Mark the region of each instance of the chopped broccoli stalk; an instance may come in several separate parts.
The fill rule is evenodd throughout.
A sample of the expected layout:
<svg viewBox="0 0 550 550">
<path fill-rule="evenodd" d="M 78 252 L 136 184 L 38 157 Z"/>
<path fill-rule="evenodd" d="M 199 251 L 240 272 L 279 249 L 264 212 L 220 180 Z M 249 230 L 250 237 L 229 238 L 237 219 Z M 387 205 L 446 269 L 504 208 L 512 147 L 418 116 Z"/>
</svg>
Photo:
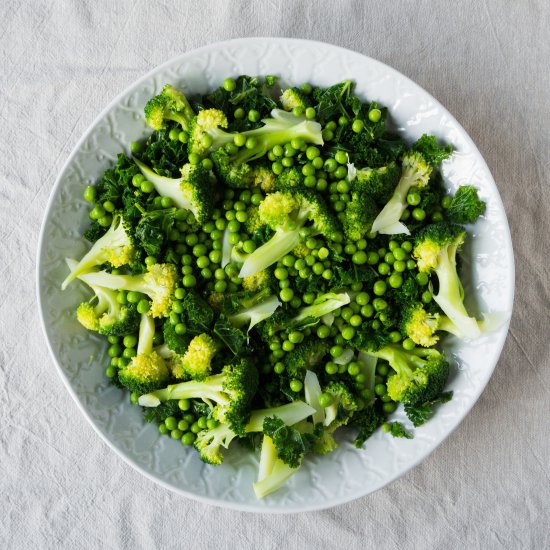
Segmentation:
<svg viewBox="0 0 550 550">
<path fill-rule="evenodd" d="M 139 405 L 147 407 L 156 407 L 162 402 L 172 399 L 201 399 L 207 403 L 214 402 L 213 417 L 221 422 L 227 423 L 239 435 L 244 435 L 244 430 L 250 416 L 250 403 L 256 391 L 258 384 L 258 373 L 255 366 L 247 359 L 241 358 L 224 367 L 220 374 L 210 376 L 201 381 L 194 380 L 177 384 L 170 385 L 165 388 L 143 395 L 139 399 Z"/>
<path fill-rule="evenodd" d="M 147 273 L 139 275 L 116 275 L 105 271 L 95 272 L 91 272 L 80 276 L 79 278 L 89 285 L 95 285 L 116 290 L 123 290 L 140 292 L 147 295 L 151 300 L 151 313 L 153 317 L 161 317 L 169 315 L 178 278 L 177 270 L 173 264 L 154 264 L 147 267 Z"/>
<path fill-rule="evenodd" d="M 114 218 L 108 231 L 94 243 L 92 247 L 84 257 L 72 268 L 70 273 L 63 282 L 61 288 L 65 289 L 69 283 L 82 274 L 86 273 L 95 267 L 108 262 L 116 268 L 126 264 L 130 264 L 134 260 L 135 249 L 131 238 L 126 230 L 125 223 L 122 217 L 117 215 Z"/>
<path fill-rule="evenodd" d="M 296 108 L 301 108 L 305 111 L 306 108 L 312 106 L 307 95 L 303 91 L 296 87 L 292 87 L 284 90 L 280 97 L 280 102 L 285 110 L 286 111 L 291 111 Z"/>
<path fill-rule="evenodd" d="M 418 345 L 426 347 L 432 347 L 440 340 L 437 331 L 444 331 L 452 333 L 460 338 L 461 334 L 457 327 L 447 316 L 437 313 L 428 313 L 421 303 L 414 303 L 405 307 L 402 314 L 401 325 L 402 331 Z"/>
<path fill-rule="evenodd" d="M 160 196 L 171 198 L 175 206 L 192 212 L 197 222 L 201 224 L 207 221 L 211 215 L 214 207 L 214 189 L 209 172 L 201 164 L 196 165 L 186 164 L 181 168 L 181 178 L 170 178 L 159 175 L 147 166 L 138 160 L 134 159 L 144 177 L 151 182 Z"/>
<path fill-rule="evenodd" d="M 325 417 L 325 412 L 323 407 L 319 403 L 319 397 L 322 392 L 320 384 L 317 375 L 311 370 L 306 370 L 304 381 L 304 394 L 306 403 L 315 409 L 315 413 L 313 413 L 312 418 L 313 424 L 324 423 Z"/>
<path fill-rule="evenodd" d="M 164 360 L 160 354 L 153 350 L 153 340 L 155 332 L 155 325 L 153 319 L 146 314 L 142 314 L 141 319 L 138 342 L 137 353 L 126 366 L 121 368 L 118 374 L 119 380 L 129 391 L 143 394 L 160 388 L 168 382 L 169 378 L 169 372 Z"/>
<path fill-rule="evenodd" d="M 251 276 L 275 263 L 291 251 L 299 244 L 301 239 L 300 230 L 308 221 L 313 222 L 309 228 L 310 235 L 321 234 L 331 241 L 341 238 L 338 228 L 338 222 L 328 208 L 321 196 L 313 191 L 307 190 L 294 190 L 290 192 L 278 191 L 270 194 L 259 204 L 259 211 L 260 219 L 274 230 L 275 234 L 264 244 L 247 256 L 239 274 L 241 278 Z"/>
<path fill-rule="evenodd" d="M 177 358 L 172 364 L 172 373 L 175 378 L 182 379 L 190 378 L 196 380 L 202 380 L 211 374 L 212 367 L 211 362 L 220 347 L 218 343 L 206 333 L 196 336 L 190 341 L 185 353 Z"/>
<path fill-rule="evenodd" d="M 447 212 L 448 219 L 453 223 L 464 224 L 468 224 L 475 223 L 479 217 L 484 214 L 486 206 L 484 201 L 479 199 L 477 190 L 474 186 L 468 185 L 464 185 L 459 187 L 454 196 Z"/>
<path fill-rule="evenodd" d="M 346 293 L 335 293 L 329 292 L 317 297 L 313 304 L 302 308 L 298 312 L 291 320 L 290 323 L 293 326 L 298 326 L 316 323 L 321 317 L 338 309 L 350 303 L 350 296 Z"/>
<path fill-rule="evenodd" d="M 242 308 L 228 317 L 231 324 L 238 328 L 242 328 L 248 324 L 247 333 L 257 324 L 270 317 L 281 304 L 276 295 L 270 295 L 270 289 L 266 288 L 250 298 L 246 299 L 241 302 Z"/>
<path fill-rule="evenodd" d="M 368 354 L 386 360 L 395 373 L 388 378 L 387 386 L 388 394 L 392 400 L 414 405 L 433 400 L 440 395 L 447 381 L 449 369 L 448 363 L 440 352 L 432 348 L 428 349 L 416 348 L 411 351 L 406 351 L 399 345 L 390 344 L 375 351 L 366 350 Z"/>
<path fill-rule="evenodd" d="M 461 226 L 442 222 L 426 226 L 417 235 L 413 254 L 417 259 L 418 271 L 430 273 L 435 273 L 438 281 L 438 292 L 432 296 L 434 300 L 455 327 L 451 332 L 462 338 L 477 338 L 480 333 L 480 328 L 476 319 L 468 315 L 463 302 L 464 298 L 463 288 L 457 272 L 456 255 L 465 238 L 466 232 Z M 451 327 L 447 322 L 446 329 Z"/>
<path fill-rule="evenodd" d="M 265 434 L 264 434 L 261 448 L 257 482 L 260 482 L 270 475 L 278 457 L 276 448 L 271 437 Z"/>
<path fill-rule="evenodd" d="M 246 433 L 255 432 L 262 432 L 264 420 L 269 417 L 275 416 L 283 421 L 287 425 L 291 426 L 305 419 L 315 413 L 315 409 L 302 401 L 298 400 L 291 403 L 275 407 L 264 409 L 259 409 L 252 411 L 249 421 L 245 429 Z"/>
<path fill-rule="evenodd" d="M 240 133 L 249 145 L 239 148 L 236 152 L 231 154 L 221 148 L 219 139 L 213 138 L 209 151 L 215 151 L 212 155 L 212 159 L 215 165 L 218 176 L 230 187 L 248 187 L 254 183 L 254 174 L 249 162 L 264 156 L 277 145 L 282 145 L 289 142 L 295 138 L 302 138 L 306 143 L 323 144 L 321 124 L 313 121 L 300 119 L 282 110 L 274 109 L 271 113 L 272 118 L 263 119 L 263 126 L 259 128 Z M 235 134 L 227 133 L 217 129 L 216 137 L 222 134 L 232 141 Z"/>
<path fill-rule="evenodd" d="M 174 121 L 180 124 L 184 131 L 188 131 L 194 113 L 187 99 L 183 94 L 167 84 L 159 95 L 152 98 L 146 105 L 144 109 L 145 117 L 148 125 L 155 130 L 160 130 L 166 128 L 167 121 Z"/>
<path fill-rule="evenodd" d="M 281 459 L 272 457 L 268 458 L 264 458 L 264 462 L 272 466 L 271 470 L 264 478 L 253 484 L 253 488 L 255 493 L 258 498 L 263 498 L 280 488 L 288 479 L 298 471 L 298 468 L 293 468 L 284 463 Z M 265 453 L 273 453 L 272 448 L 268 447 Z"/>
</svg>

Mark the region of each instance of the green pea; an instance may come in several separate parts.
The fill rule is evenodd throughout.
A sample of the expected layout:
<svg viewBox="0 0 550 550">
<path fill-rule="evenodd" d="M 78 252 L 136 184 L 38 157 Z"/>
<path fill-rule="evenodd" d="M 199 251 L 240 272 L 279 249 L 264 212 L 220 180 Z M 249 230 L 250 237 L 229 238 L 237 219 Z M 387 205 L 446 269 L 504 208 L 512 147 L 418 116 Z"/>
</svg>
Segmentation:
<svg viewBox="0 0 550 550">
<path fill-rule="evenodd" d="M 299 380 L 298 379 L 294 379 L 292 380 L 291 380 L 289 385 L 291 390 L 294 392 L 299 392 L 301 391 L 303 387 L 303 383 Z"/>
<path fill-rule="evenodd" d="M 414 349 L 415 348 L 415 344 L 413 340 L 411 338 L 407 338 L 402 342 L 402 346 L 405 350 L 410 351 Z"/>
<path fill-rule="evenodd" d="M 233 115 L 235 119 L 239 120 L 245 117 L 245 113 L 244 109 L 240 108 L 238 108 L 234 111 Z"/>
<path fill-rule="evenodd" d="M 403 277 L 398 273 L 393 273 L 389 278 L 388 282 L 391 287 L 396 289 L 401 287 L 403 283 Z"/>
<path fill-rule="evenodd" d="M 290 288 L 283 288 L 280 293 L 280 297 L 283 302 L 290 302 L 294 296 L 294 291 Z"/>
<path fill-rule="evenodd" d="M 369 111 L 368 116 L 369 120 L 374 123 L 378 122 L 380 120 L 382 112 L 378 109 L 373 109 Z"/>
<path fill-rule="evenodd" d="M 141 141 L 137 141 L 133 141 L 130 145 L 130 150 L 132 154 L 138 154 L 143 151 L 144 145 Z"/>
<path fill-rule="evenodd" d="M 401 273 L 405 271 L 407 267 L 407 263 L 403 261 L 395 261 L 393 265 L 393 268 L 396 272 Z"/>
<path fill-rule="evenodd" d="M 330 334 L 330 329 L 328 326 L 324 325 L 320 325 L 317 329 L 316 334 L 317 332 L 317 336 L 321 339 L 326 339 Z"/>
<path fill-rule="evenodd" d="M 154 191 L 154 187 L 153 183 L 147 180 L 145 180 L 141 182 L 140 187 L 141 191 L 144 193 L 148 194 Z"/>
<path fill-rule="evenodd" d="M 182 143 L 187 143 L 189 138 L 188 134 L 184 131 L 180 131 L 178 135 L 178 140 Z"/>
<path fill-rule="evenodd" d="M 248 113 L 248 117 L 249 121 L 253 122 L 257 122 L 260 120 L 261 116 L 259 112 L 257 110 L 251 109 Z"/>
<path fill-rule="evenodd" d="M 424 303 L 429 303 L 431 302 L 433 297 L 431 292 L 429 291 L 425 291 L 425 293 L 424 291 L 421 298 Z"/>
<path fill-rule="evenodd" d="M 387 286 L 384 280 L 379 280 L 374 283 L 373 287 L 373 291 L 377 296 L 381 296 L 384 295 L 387 289 Z"/>
<path fill-rule="evenodd" d="M 319 406 L 324 408 L 329 407 L 334 403 L 334 398 L 331 394 L 325 393 L 324 392 L 319 394 L 318 398 L 318 402 Z"/>
<path fill-rule="evenodd" d="M 344 350 L 341 346 L 337 345 L 330 348 L 330 355 L 335 358 L 337 358 L 341 356 L 344 351 Z"/>
<path fill-rule="evenodd" d="M 314 108 L 312 107 L 307 107 L 305 111 L 305 115 L 306 119 L 311 120 L 315 118 L 316 114 L 316 112 Z"/>
<path fill-rule="evenodd" d="M 83 195 L 84 199 L 88 202 L 92 203 L 95 202 L 96 198 L 96 190 L 94 186 L 88 185 L 85 189 Z"/>
<path fill-rule="evenodd" d="M 325 372 L 326 370 L 327 374 L 332 375 L 336 374 L 338 371 L 338 365 L 337 365 L 333 362 L 328 362 L 325 366 Z"/>
<path fill-rule="evenodd" d="M 366 263 L 367 261 L 367 254 L 363 251 L 359 251 L 352 255 L 352 262 L 357 265 L 362 265 Z"/>
<path fill-rule="evenodd" d="M 343 151 L 340 150 L 335 153 L 334 159 L 335 159 L 337 163 L 342 165 L 347 164 L 348 160 L 348 154 Z"/>
<path fill-rule="evenodd" d="M 284 372 L 285 368 L 284 364 L 282 362 L 278 362 L 275 364 L 273 369 L 276 374 L 281 374 Z"/>
<path fill-rule="evenodd" d="M 412 211 L 412 215 L 415 220 L 420 221 L 424 220 L 426 216 L 426 212 L 422 209 L 420 208 L 416 208 Z"/>
<path fill-rule="evenodd" d="M 378 264 L 378 272 L 382 275 L 387 275 L 390 273 L 391 269 L 390 265 L 384 262 L 381 262 L 383 263 Z"/>
<path fill-rule="evenodd" d="M 195 434 L 189 431 L 185 433 L 181 436 L 181 441 L 183 445 L 189 446 L 193 445 L 194 442 L 196 438 Z"/>
<path fill-rule="evenodd" d="M 226 78 L 223 82 L 223 87 L 226 91 L 231 92 L 235 90 L 236 88 L 236 83 L 234 79 L 230 78 Z"/>
<path fill-rule="evenodd" d="M 421 201 L 421 197 L 419 193 L 414 191 L 408 193 L 407 198 L 407 203 L 412 206 L 417 206 Z"/>
<path fill-rule="evenodd" d="M 197 282 L 195 276 L 191 274 L 188 274 L 183 277 L 182 282 L 183 286 L 187 288 L 195 287 Z"/>
<path fill-rule="evenodd" d="M 380 298 L 375 298 L 372 303 L 373 306 L 376 311 L 381 311 L 387 308 L 388 305 L 386 301 Z"/>
<path fill-rule="evenodd" d="M 442 208 L 446 209 L 450 208 L 452 201 L 452 197 L 448 196 L 446 196 L 442 198 L 441 203 Z"/>
<path fill-rule="evenodd" d="M 343 338 L 348 341 L 352 339 L 355 335 L 355 330 L 356 329 L 351 326 L 346 326 L 348 327 L 344 327 L 341 333 Z"/>
</svg>

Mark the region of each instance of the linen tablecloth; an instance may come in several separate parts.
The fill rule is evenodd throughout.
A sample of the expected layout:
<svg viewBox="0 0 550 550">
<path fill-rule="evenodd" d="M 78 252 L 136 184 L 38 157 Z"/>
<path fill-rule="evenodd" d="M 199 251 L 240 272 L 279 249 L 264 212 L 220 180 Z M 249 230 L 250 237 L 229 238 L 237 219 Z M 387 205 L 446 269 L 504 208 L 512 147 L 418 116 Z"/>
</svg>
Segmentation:
<svg viewBox="0 0 550 550">
<path fill-rule="evenodd" d="M 459 2 L 401 1 L 390 2 L 269 0 L 261 2 L 242 1 L 62 0 L 5 0 L 0 11 L 0 548 L 232 548 L 350 548 L 550 548 L 550 411 L 549 310 L 550 206 L 548 193 L 550 164 L 550 4 L 545 0 L 520 1 L 472 0 Z M 516 257 L 516 300 L 510 333 L 494 375 L 474 409 L 450 438 L 418 467 L 380 492 L 331 510 L 289 516 L 255 515 L 207 506 L 169 492 L 134 471 L 104 444 L 79 412 L 57 374 L 48 353 L 39 322 L 34 288 L 37 238 L 45 206 L 57 174 L 77 140 L 104 106 L 138 77 L 174 55 L 208 43 L 243 36 L 283 36 L 317 39 L 350 48 L 389 64 L 419 83 L 447 107 L 475 141 L 494 175 L 509 218 Z"/>
</svg>

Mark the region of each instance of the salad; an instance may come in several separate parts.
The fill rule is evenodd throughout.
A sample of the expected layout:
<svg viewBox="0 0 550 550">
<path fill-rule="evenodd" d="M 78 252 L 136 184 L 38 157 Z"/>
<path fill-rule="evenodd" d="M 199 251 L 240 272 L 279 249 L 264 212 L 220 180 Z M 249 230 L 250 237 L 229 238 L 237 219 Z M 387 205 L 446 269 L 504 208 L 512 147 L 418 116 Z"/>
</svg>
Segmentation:
<svg viewBox="0 0 550 550">
<path fill-rule="evenodd" d="M 153 131 L 146 140 L 130 143 L 131 156 L 121 152 L 116 163 L 83 193 L 92 206 L 84 237 L 92 244 L 82 259 L 67 259 L 68 273 L 62 288 L 77 280 L 87 288 L 91 298 L 77 306 L 76 317 L 85 328 L 107 338 L 109 362 L 104 371 L 111 383 L 129 392 L 130 401 L 143 409 L 145 421 L 156 422 L 160 433 L 195 449 L 204 463 L 222 465 L 225 453 L 238 444 L 259 452 L 259 471 L 253 488 L 259 499 L 273 492 L 300 468 L 310 454 L 330 454 L 346 439 L 368 452 L 367 439 L 378 429 L 392 437 L 413 438 L 412 428 L 390 418 L 401 403 L 412 426 L 421 426 L 452 393 L 445 391 L 450 366 L 439 343 L 445 332 L 467 340 L 478 337 L 482 325 L 466 311 L 457 267 L 461 246 L 468 235 L 464 226 L 475 222 L 486 210 L 474 186 L 462 185 L 452 197 L 444 188 L 438 166 L 452 155 L 452 147 L 426 134 L 411 145 L 387 129 L 388 109 L 355 96 L 352 80 L 321 88 L 306 84 L 285 89 L 275 76 L 226 78 L 220 88 L 201 96 L 187 96 L 170 83 L 144 106 L 144 119 Z"/>
</svg>

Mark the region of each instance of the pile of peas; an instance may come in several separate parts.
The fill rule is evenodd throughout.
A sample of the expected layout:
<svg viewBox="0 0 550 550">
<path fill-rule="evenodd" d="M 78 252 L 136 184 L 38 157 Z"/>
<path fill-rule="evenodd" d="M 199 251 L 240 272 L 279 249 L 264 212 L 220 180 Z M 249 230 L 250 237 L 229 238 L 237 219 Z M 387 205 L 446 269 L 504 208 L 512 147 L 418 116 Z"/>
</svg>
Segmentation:
<svg viewBox="0 0 550 550">
<path fill-rule="evenodd" d="M 274 275 L 278 283 L 280 300 L 295 309 L 314 303 L 319 296 L 329 291 L 333 273 L 334 254 L 343 255 L 351 265 L 368 267 L 378 274 L 377 280 L 368 288 L 360 281 L 350 286 L 353 298 L 350 304 L 333 312 L 336 321 L 330 326 L 323 324 L 299 330 L 282 331 L 272 338 L 268 360 L 262 367 L 264 373 L 285 374 L 284 357 L 311 334 L 329 342 L 329 359 L 323 367 L 327 377 L 351 377 L 362 399 L 369 403 L 375 396 L 383 402 L 383 410 L 389 415 L 397 406 L 387 394 L 386 381 L 392 370 L 385 361 L 379 361 L 376 370 L 374 393 L 365 386 L 366 377 L 359 362 L 338 363 L 338 359 L 345 353 L 360 327 L 386 328 L 393 343 L 400 343 L 405 350 L 413 350 L 416 344 L 391 325 L 390 304 L 386 298 L 388 293 L 401 287 L 407 274 L 413 274 L 419 285 L 426 288 L 421 297 L 426 305 L 432 301 L 427 274 L 419 272 L 412 256 L 413 243 L 408 240 L 389 240 L 387 247 L 377 247 L 374 233 L 355 242 L 347 241 L 341 233 L 329 245 L 322 236 L 314 236 L 306 226 L 300 230 L 303 244 L 298 252 L 285 255 L 274 267 Z M 221 268 L 224 231 L 229 231 L 229 243 L 244 254 L 251 254 L 258 246 L 245 227 L 251 209 L 258 206 L 266 196 L 260 188 L 240 191 L 226 188 L 220 203 L 208 221 L 200 227 L 191 213 L 180 209 L 175 212 L 175 226 L 168 234 L 173 256 L 179 265 L 181 277 L 169 317 L 178 335 L 188 332 L 182 318 L 184 297 L 189 289 L 199 288 L 207 293 L 233 293 L 242 289 L 242 281 L 238 276 L 240 264 L 232 262 Z M 341 219 L 352 192 L 347 178 L 349 157 L 343 150 L 326 155 L 318 146 L 307 144 L 302 138 L 294 138 L 289 143 L 274 146 L 267 154 L 273 174 L 280 175 L 285 168 L 298 167 L 304 177 L 304 185 L 322 194 Z M 214 419 L 192 414 L 190 400 L 183 399 L 177 402 L 182 415 L 166 417 L 159 425 L 159 431 L 190 446 L 200 430 L 218 425 Z M 105 374 L 111 378 L 136 355 L 138 334 L 129 334 L 122 338 L 109 336 L 108 355 L 112 358 Z M 321 132 L 326 144 L 334 140 L 338 127 L 349 125 L 354 133 L 360 134 L 368 122 L 377 123 L 381 117 L 380 109 L 371 108 L 367 121 L 342 116 L 326 123 Z M 87 186 L 83 198 L 95 205 L 88 216 L 102 227 L 109 227 L 117 205 L 111 201 L 96 203 L 96 187 Z M 402 220 L 426 221 L 427 213 L 421 206 L 421 192 L 413 187 L 406 197 L 408 208 L 403 212 Z M 147 297 L 137 292 L 120 291 L 116 299 L 122 304 L 135 302 L 139 313 L 146 313 L 151 305 Z M 225 145 L 227 152 L 234 155 L 242 147 L 251 149 L 257 146 L 256 138 L 237 134 L 232 143 Z M 233 118 L 258 123 L 262 116 L 256 109 L 235 108 Z M 156 193 L 152 184 L 139 173 L 132 177 L 132 185 L 144 194 Z M 429 222 L 443 221 L 443 211 L 449 208 L 452 198 L 445 195 L 440 205 L 431 210 Z M 213 166 L 211 159 L 189 154 L 189 162 L 210 170 Z M 175 205 L 169 197 L 154 196 L 153 208 L 171 208 Z M 297 107 L 292 111 L 295 116 L 316 119 L 315 109 Z M 317 280 L 316 291 L 299 292 L 300 283 L 313 277 Z M 173 127 L 169 132 L 169 139 L 186 143 L 188 134 Z M 303 380 L 291 379 L 288 387 L 294 392 L 303 391 Z M 318 401 L 324 407 L 330 406 L 333 397 L 323 392 Z M 223 84 L 225 90 L 232 92 L 237 84 L 229 77 Z M 144 145 L 141 141 L 131 144 L 132 153 L 142 152 Z M 161 326 L 155 335 L 155 346 L 163 342 Z M 300 89 L 307 95 L 312 93 L 312 86 L 304 83 Z M 147 256 L 146 265 L 157 264 L 158 258 Z M 138 394 L 130 394 L 131 402 L 137 404 Z"/>
</svg>

